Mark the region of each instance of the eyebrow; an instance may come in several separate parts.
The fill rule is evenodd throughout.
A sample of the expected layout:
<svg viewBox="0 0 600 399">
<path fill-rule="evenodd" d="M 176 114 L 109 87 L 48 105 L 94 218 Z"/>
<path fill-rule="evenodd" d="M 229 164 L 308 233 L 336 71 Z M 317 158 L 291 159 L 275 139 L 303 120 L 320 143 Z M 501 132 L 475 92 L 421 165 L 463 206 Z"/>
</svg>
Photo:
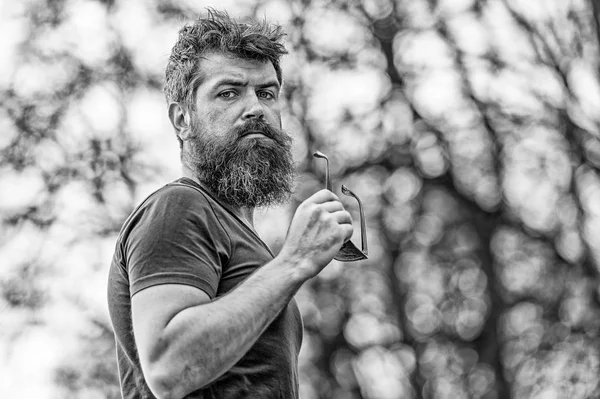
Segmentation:
<svg viewBox="0 0 600 399">
<path fill-rule="evenodd" d="M 213 86 L 213 90 L 222 86 L 246 86 L 249 84 L 248 80 L 232 78 L 225 78 L 218 80 Z M 275 87 L 279 90 L 280 86 L 278 80 L 271 80 L 256 86 L 259 88 Z"/>
</svg>

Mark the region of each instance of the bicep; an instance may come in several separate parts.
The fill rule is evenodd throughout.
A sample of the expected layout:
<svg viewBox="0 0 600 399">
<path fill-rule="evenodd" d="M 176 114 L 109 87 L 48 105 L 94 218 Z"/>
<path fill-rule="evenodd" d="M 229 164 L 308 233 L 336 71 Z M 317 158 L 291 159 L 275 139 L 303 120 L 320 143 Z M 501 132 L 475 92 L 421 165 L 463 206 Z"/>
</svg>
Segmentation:
<svg viewBox="0 0 600 399">
<path fill-rule="evenodd" d="M 147 367 L 158 360 L 170 344 L 163 339 L 163 333 L 170 320 L 183 310 L 212 301 L 209 295 L 200 289 L 189 285 L 179 284 L 162 284 L 149 287 L 140 291 L 133 295 L 131 304 L 132 310 L 132 321 L 135 340 L 143 369 Z"/>
</svg>

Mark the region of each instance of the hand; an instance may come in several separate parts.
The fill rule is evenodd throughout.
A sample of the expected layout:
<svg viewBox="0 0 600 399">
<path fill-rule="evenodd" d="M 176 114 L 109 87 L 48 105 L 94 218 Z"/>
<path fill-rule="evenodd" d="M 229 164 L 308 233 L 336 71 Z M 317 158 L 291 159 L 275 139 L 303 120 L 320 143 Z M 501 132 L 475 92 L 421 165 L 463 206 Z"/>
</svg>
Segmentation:
<svg viewBox="0 0 600 399">
<path fill-rule="evenodd" d="M 329 190 L 324 189 L 314 194 L 299 205 L 292 219 L 286 240 L 279 254 L 303 265 L 308 278 L 312 277 L 320 272 L 333 258 L 344 242 L 352 237 L 353 229 L 351 216 L 344 208 L 338 197 Z"/>
</svg>

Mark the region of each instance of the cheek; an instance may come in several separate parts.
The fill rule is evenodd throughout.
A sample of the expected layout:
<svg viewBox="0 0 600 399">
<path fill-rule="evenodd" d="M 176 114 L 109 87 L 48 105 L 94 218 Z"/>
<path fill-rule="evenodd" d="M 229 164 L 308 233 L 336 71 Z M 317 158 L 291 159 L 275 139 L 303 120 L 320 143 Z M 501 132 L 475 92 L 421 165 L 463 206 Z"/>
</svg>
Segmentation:
<svg viewBox="0 0 600 399">
<path fill-rule="evenodd" d="M 213 135 L 217 134 L 224 127 L 225 123 L 222 117 L 222 113 L 214 110 L 208 110 L 199 115 L 199 124 L 202 128 L 202 131 L 208 134 Z"/>
<path fill-rule="evenodd" d="M 202 115 L 203 125 L 205 128 L 205 132 L 209 135 L 212 140 L 220 141 L 220 142 L 233 140 L 234 130 L 236 120 L 233 114 L 228 109 L 212 109 L 206 111 L 204 115 Z"/>
<path fill-rule="evenodd" d="M 213 108 L 207 111 L 204 117 L 207 125 L 210 129 L 225 129 L 233 127 L 238 119 L 240 118 L 240 113 L 236 108 L 232 106 L 233 107 L 221 108 Z"/>
<path fill-rule="evenodd" d="M 203 116 L 203 118 L 208 126 L 219 122 L 219 118 L 223 116 L 223 112 L 219 110 L 211 109 L 212 110 L 208 110 Z"/>
<path fill-rule="evenodd" d="M 269 109 L 267 114 L 267 119 L 269 123 L 278 127 L 281 129 L 282 128 L 281 113 L 279 109 Z"/>
</svg>

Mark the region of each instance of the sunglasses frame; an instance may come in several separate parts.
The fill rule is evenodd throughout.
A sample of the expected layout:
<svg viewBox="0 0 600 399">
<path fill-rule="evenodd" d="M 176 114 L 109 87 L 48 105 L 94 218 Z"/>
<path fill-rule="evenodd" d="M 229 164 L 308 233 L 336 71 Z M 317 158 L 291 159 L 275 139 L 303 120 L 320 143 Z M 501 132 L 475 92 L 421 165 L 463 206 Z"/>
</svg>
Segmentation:
<svg viewBox="0 0 600 399">
<path fill-rule="evenodd" d="M 341 190 L 344 195 L 353 197 L 358 203 L 360 218 L 361 250 L 349 240 L 344 243 L 338 252 L 333 258 L 339 261 L 348 262 L 368 259 L 368 251 L 366 229 L 366 222 L 362 203 L 358 196 L 342 183 Z M 312 154 L 316 158 L 325 159 L 326 163 L 325 180 L 326 189 L 333 192 L 331 179 L 330 178 L 330 170 L 328 157 L 320 151 L 316 151 Z"/>
</svg>

